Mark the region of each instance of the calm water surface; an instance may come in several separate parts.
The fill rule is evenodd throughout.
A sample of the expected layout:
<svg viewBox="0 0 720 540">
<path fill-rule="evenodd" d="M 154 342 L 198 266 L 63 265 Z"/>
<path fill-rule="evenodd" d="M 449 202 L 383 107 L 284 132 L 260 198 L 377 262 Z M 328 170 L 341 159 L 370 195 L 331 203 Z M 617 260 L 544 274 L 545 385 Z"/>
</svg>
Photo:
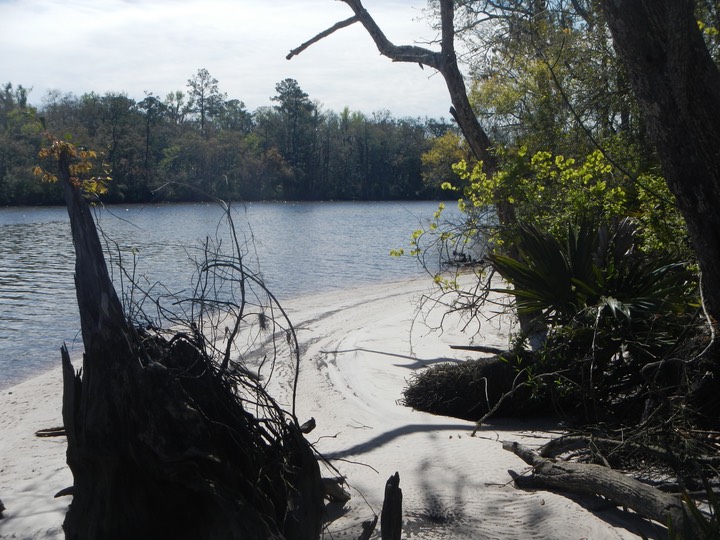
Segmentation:
<svg viewBox="0 0 720 540">
<path fill-rule="evenodd" d="M 426 221 L 438 207 L 434 202 L 382 203 L 256 203 L 236 207 L 233 216 L 238 233 L 256 251 L 260 269 L 268 287 L 280 300 L 375 282 L 419 275 L 421 271 L 413 259 L 389 257 L 389 249 L 407 246 L 410 232 Z M 65 208 L 22 208 L 0 209 L 0 388 L 5 388 L 59 364 L 59 348 L 64 341 L 73 354 L 82 350 L 73 280 L 74 253 Z M 227 236 L 227 229 L 221 224 L 222 210 L 214 205 L 177 205 L 112 207 L 98 210 L 97 221 L 109 240 L 108 249 L 114 259 L 122 258 L 125 267 L 132 267 L 134 257 L 136 278 L 145 283 L 162 282 L 170 291 L 177 292 L 191 288 L 198 249 L 206 237 Z"/>
</svg>

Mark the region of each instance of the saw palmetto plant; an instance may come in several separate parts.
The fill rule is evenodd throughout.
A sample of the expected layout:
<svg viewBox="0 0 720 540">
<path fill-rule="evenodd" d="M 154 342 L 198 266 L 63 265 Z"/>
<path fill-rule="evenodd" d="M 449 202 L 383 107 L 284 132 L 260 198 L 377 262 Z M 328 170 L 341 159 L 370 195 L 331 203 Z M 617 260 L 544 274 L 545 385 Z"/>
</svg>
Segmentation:
<svg viewBox="0 0 720 540">
<path fill-rule="evenodd" d="M 644 365 L 666 358 L 686 332 L 697 309 L 697 283 L 689 266 L 666 253 L 647 254 L 636 249 L 637 228 L 629 218 L 610 225 L 584 220 L 569 225 L 563 235 L 553 235 L 531 224 L 522 224 L 519 231 L 517 256 L 494 254 L 489 257 L 494 267 L 511 286 L 518 311 L 535 317 L 548 330 L 544 348 L 539 352 L 538 371 L 559 373 L 555 390 L 562 395 L 570 394 L 585 402 L 587 415 L 594 416 L 608 405 L 641 396 L 645 382 L 641 373 Z"/>
</svg>

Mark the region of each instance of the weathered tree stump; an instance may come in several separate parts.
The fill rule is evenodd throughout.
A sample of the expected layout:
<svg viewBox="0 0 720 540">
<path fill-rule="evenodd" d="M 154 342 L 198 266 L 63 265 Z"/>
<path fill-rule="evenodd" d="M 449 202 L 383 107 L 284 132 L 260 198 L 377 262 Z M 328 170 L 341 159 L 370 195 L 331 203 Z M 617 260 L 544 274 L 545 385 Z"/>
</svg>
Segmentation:
<svg viewBox="0 0 720 540">
<path fill-rule="evenodd" d="M 277 407 L 275 421 L 259 419 L 245 411 L 232 383 L 214 365 L 199 345 L 186 338 L 165 341 L 158 336 L 142 335 L 128 323 L 111 281 L 89 206 L 71 180 L 70 155 L 60 154 L 59 163 L 76 255 L 75 280 L 85 353 L 82 371 L 76 373 L 63 347 L 63 417 L 68 439 L 67 462 L 74 476 L 73 498 L 63 526 L 69 540 L 160 539 L 317 539 L 320 533 L 323 495 L 318 464 L 295 419 L 290 419 Z"/>
<path fill-rule="evenodd" d="M 380 520 L 381 524 L 381 536 L 382 540 L 401 540 L 402 524 L 402 491 L 399 486 L 400 480 L 399 473 L 397 472 L 387 480 L 385 490 L 385 496 Z"/>
</svg>

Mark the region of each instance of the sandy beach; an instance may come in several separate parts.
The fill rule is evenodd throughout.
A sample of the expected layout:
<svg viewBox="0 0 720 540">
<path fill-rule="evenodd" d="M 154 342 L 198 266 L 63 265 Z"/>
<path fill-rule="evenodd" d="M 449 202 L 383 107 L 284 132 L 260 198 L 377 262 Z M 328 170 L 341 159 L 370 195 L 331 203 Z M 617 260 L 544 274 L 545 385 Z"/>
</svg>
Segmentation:
<svg viewBox="0 0 720 540">
<path fill-rule="evenodd" d="M 523 491 L 514 486 L 510 473 L 527 474 L 527 466 L 514 455 L 502 449 L 502 440 L 513 440 L 539 447 L 555 427 L 551 421 L 496 420 L 472 438 L 473 423 L 414 411 L 397 403 L 412 372 L 441 361 L 462 361 L 475 355 L 449 349 L 451 344 L 479 343 L 506 348 L 509 330 L 508 321 L 491 317 L 474 335 L 462 334 L 458 320 L 446 320 L 445 332 L 431 331 L 418 309 L 422 297 L 432 291 L 426 278 L 292 300 L 283 304 L 297 330 L 302 353 L 297 408 L 299 422 L 315 417 L 317 427 L 307 438 L 347 478 L 352 498 L 343 508 L 335 508 L 324 538 L 358 538 L 362 523 L 381 511 L 386 478 L 398 471 L 403 492 L 403 539 L 608 539 L 661 538 L 663 534 L 645 526 L 632 514 L 594 501 L 543 491 Z M 56 493 L 72 484 L 72 476 L 65 464 L 65 437 L 35 437 L 36 431 L 61 425 L 61 374 L 59 368 L 0 392 L 0 497 L 6 508 L 0 524 L 0 539 L 63 538 L 62 521 L 71 497 L 53 498 Z M 279 401 L 287 398 L 290 366 L 280 367 L 274 378 Z M 430 315 L 430 327 L 438 322 L 439 312 Z"/>
</svg>

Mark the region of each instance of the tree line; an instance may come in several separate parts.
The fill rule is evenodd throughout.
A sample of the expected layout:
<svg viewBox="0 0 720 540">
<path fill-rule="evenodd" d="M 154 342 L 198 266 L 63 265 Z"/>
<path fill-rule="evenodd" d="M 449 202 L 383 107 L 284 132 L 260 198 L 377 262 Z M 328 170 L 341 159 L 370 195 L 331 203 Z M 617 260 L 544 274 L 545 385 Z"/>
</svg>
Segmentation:
<svg viewBox="0 0 720 540">
<path fill-rule="evenodd" d="M 421 155 L 430 148 L 434 138 L 454 129 L 447 123 L 426 118 L 395 118 L 386 110 L 369 115 L 346 108 L 339 113 L 326 110 L 307 95 L 293 78 L 277 83 L 271 105 L 250 112 L 241 100 L 229 98 L 205 68 L 189 79 L 186 90 L 172 92 L 163 99 L 149 92 L 139 102 L 122 93 L 87 93 L 80 96 L 50 90 L 37 108 L 28 104 L 28 88 L 7 82 L 0 90 L 0 205 L 58 204 L 62 199 L 56 186 L 41 183 L 31 174 L 46 131 L 60 138 L 69 138 L 75 145 L 98 151 L 113 179 L 103 199 L 109 203 L 138 203 L 152 201 L 193 201 L 212 196 L 232 200 L 379 200 L 431 198 L 439 194 L 438 188 L 424 184 Z"/>
</svg>

